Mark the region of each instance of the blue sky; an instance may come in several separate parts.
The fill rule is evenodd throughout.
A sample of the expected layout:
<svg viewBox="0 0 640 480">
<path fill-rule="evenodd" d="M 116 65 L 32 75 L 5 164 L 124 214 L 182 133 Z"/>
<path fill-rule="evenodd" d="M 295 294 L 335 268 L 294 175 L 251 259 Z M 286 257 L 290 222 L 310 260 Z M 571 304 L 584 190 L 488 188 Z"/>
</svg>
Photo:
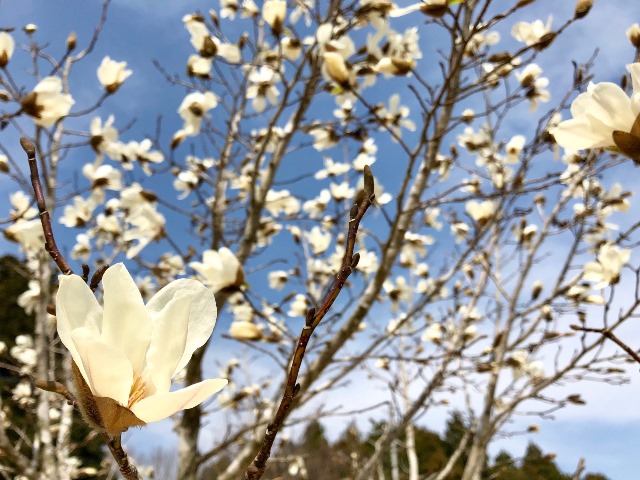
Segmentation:
<svg viewBox="0 0 640 480">
<path fill-rule="evenodd" d="M 163 138 L 166 143 L 182 123 L 175 112 L 185 93 L 184 88 L 169 85 L 151 63 L 151 59 L 160 59 L 170 73 L 183 73 L 186 58 L 193 52 L 181 20 L 185 13 L 217 7 L 219 3 L 195 0 L 177 1 L 114 0 L 100 40 L 92 56 L 80 66 L 81 72 L 72 88 L 77 104 L 89 103 L 99 95 L 100 87 L 94 72 L 105 54 L 119 61 L 126 61 L 134 72 L 114 101 L 106 103 L 102 112 L 114 113 L 121 125 L 137 119 L 125 138 L 136 139 L 154 135 L 156 116 L 163 115 Z M 578 388 L 588 402 L 588 406 L 571 408 L 560 412 L 554 421 L 538 421 L 542 431 L 534 437 L 520 436 L 498 441 L 494 449 L 505 448 L 516 454 L 522 453 L 527 442 L 532 439 L 546 451 L 558 453 L 558 462 L 565 471 L 573 471 L 580 457 L 586 457 L 588 471 L 601 471 L 614 480 L 625 480 L 640 469 L 640 410 L 636 407 L 640 394 L 640 381 L 635 377 L 628 386 L 603 388 L 599 385 L 581 384 Z M 599 47 L 595 70 L 596 81 L 617 81 L 634 55 L 624 33 L 631 23 L 640 21 L 640 3 L 627 0 L 597 0 L 588 17 L 575 25 L 554 44 L 540 63 L 551 82 L 553 93 L 566 91 L 572 81 L 570 59 L 584 61 Z M 100 14 L 100 1 L 73 0 L 62 2 L 23 0 L 19 1 L 0 1 L 0 27 L 15 26 L 18 43 L 26 41 L 20 29 L 25 23 L 35 23 L 39 28 L 37 38 L 51 42 L 53 52 L 62 53 L 68 33 L 75 30 L 80 42 L 87 41 Z M 539 0 L 518 14 L 517 20 L 547 19 L 549 13 L 555 17 L 555 27 L 572 14 L 574 1 Z M 127 441 L 134 444 L 142 439 L 151 446 L 154 441 L 163 445 L 171 441 L 171 422 L 165 422 L 128 435 Z M 376 167 L 386 183 L 392 184 L 396 170 L 379 156 Z M 0 132 L 0 143 L 11 152 L 19 151 L 14 132 L 8 129 Z M 363 392 L 376 393 L 374 387 L 362 386 L 356 398 L 346 392 L 342 402 L 348 398 L 350 406 L 367 397 Z M 444 410 L 429 418 L 427 427 L 441 430 L 447 417 Z M 3 176 L 0 180 L 0 194 L 4 197 L 16 189 Z M 524 116 L 522 122 L 513 122 L 513 133 L 530 128 Z M 330 431 L 341 429 L 343 418 L 329 421 Z M 517 420 L 513 430 L 531 423 L 528 419 Z M 0 248 L 15 251 L 14 247 L 0 239 Z M 73 159 L 77 166 L 91 159 L 79 156 Z M 16 60 L 16 67 L 28 70 L 28 65 L 22 60 Z M 504 42 L 512 42 L 508 31 L 501 31 Z M 382 99 L 388 95 L 388 90 L 383 88 L 378 93 Z M 637 328 L 628 331 L 638 339 Z M 304 166 L 303 170 L 312 171 L 316 166 Z M 166 195 L 176 195 L 171 188 Z M 510 2 L 495 2 L 501 6 Z M 224 347 L 215 354 L 226 352 Z"/>
</svg>

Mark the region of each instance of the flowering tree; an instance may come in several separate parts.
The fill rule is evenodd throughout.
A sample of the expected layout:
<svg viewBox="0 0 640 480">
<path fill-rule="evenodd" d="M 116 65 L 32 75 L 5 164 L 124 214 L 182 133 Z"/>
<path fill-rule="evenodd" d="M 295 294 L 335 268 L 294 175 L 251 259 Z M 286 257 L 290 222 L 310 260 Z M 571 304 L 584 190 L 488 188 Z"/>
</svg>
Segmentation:
<svg viewBox="0 0 640 480">
<path fill-rule="evenodd" d="M 118 469 L 128 479 L 142 476 L 120 442 L 123 431 L 172 416 L 179 436 L 177 478 L 194 480 L 206 465 L 228 457 L 217 478 L 262 478 L 277 435 L 315 408 L 314 417 L 357 414 L 336 400 L 350 384 L 379 392 L 362 410 L 387 420 L 370 456 L 353 458 L 353 479 L 375 478 L 389 455 L 407 457 L 407 479 L 419 479 L 414 432 L 417 420 L 448 404 L 462 412 L 468 429 L 435 478 L 444 479 L 464 455 L 463 480 L 479 480 L 489 461 L 487 449 L 517 415 L 543 416 L 585 401 L 578 393 L 558 387 L 567 382 L 597 380 L 610 384 L 623 383 L 625 352 L 605 343 L 636 312 L 638 270 L 630 264 L 640 224 L 623 216 L 630 208 L 630 192 L 614 180 L 640 159 L 640 63 L 630 64 L 621 84 L 591 83 L 593 58 L 575 64 L 573 84 L 553 103 L 540 63 L 566 30 L 589 13 L 593 1 L 578 0 L 573 16 L 559 21 L 513 21 L 527 12 L 534 0 L 501 3 L 488 0 L 429 0 L 402 7 L 386 1 L 345 2 L 221 0 L 213 10 L 185 14 L 183 42 L 192 42 L 184 76 L 169 73 L 178 67 L 156 59 L 156 75 L 185 94 L 151 136 L 140 135 L 109 110 L 137 72 L 135 64 L 92 57 L 110 6 L 106 0 L 92 37 L 81 41 L 70 33 L 65 46 L 46 45 L 33 24 L 0 32 L 0 93 L 3 124 L 0 169 L 14 182 L 3 233 L 25 254 L 30 287 L 17 301 L 36 320 L 33 337 L 20 337 L 2 359 L 23 380 L 10 391 L 37 425 L 29 436 L 5 414 L 0 431 L 0 447 L 10 461 L 0 473 L 7 478 L 73 478 Z M 78 413 L 104 440 L 116 461 L 101 472 L 74 461 L 69 426 Z M 204 356 L 221 348 L 208 343 L 217 317 L 224 322 L 226 359 L 216 354 L 220 376 Z M 86 64 L 98 73 L 90 94 L 77 95 L 71 86 Z M 636 24 L 627 33 L 636 51 L 640 48 L 640 29 Z M 304 477 L 303 458 L 294 458 L 292 475 Z M 29 74 L 14 66 L 21 55 L 30 59 Z M 215 442 L 203 443 L 204 429 L 212 430 Z M 21 136 L 24 153 L 14 148 Z M 401 453 L 394 441 L 405 438 Z"/>
</svg>

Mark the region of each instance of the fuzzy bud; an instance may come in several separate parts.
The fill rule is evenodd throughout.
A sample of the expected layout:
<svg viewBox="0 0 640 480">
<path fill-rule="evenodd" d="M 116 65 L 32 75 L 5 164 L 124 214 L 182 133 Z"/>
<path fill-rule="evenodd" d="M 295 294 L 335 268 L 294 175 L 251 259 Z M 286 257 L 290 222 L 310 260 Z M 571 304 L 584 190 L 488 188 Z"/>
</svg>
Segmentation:
<svg viewBox="0 0 640 480">
<path fill-rule="evenodd" d="M 635 23 L 626 31 L 626 35 L 630 42 L 636 49 L 640 49 L 640 24 Z"/>
<path fill-rule="evenodd" d="M 66 43 L 67 50 L 70 52 L 74 50 L 76 48 L 77 44 L 77 37 L 75 32 L 71 32 L 67 38 Z"/>
<path fill-rule="evenodd" d="M 575 18 L 578 19 L 584 18 L 588 14 L 591 9 L 593 5 L 593 0 L 578 0 L 576 4 L 575 13 Z"/>
</svg>

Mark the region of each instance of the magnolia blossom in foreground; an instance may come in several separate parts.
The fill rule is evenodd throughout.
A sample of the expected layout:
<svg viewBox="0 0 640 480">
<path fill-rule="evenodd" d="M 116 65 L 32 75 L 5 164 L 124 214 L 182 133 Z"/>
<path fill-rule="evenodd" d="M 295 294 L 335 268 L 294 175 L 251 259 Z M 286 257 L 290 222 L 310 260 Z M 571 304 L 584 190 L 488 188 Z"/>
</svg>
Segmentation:
<svg viewBox="0 0 640 480">
<path fill-rule="evenodd" d="M 118 434 L 133 426 L 139 426 L 168 417 L 183 409 L 192 408 L 223 388 L 228 382 L 224 379 L 209 379 L 179 390 L 171 391 L 171 379 L 186 366 L 195 350 L 206 343 L 212 332 L 216 321 L 217 309 L 213 293 L 200 283 L 189 278 L 173 281 L 156 293 L 146 306 L 136 285 L 124 265 L 120 263 L 109 268 L 103 276 L 104 308 L 99 305 L 94 295 L 82 278 L 76 275 L 61 276 L 56 302 L 57 328 L 60 339 L 72 355 L 79 401 L 86 419 L 112 436 Z"/>
<path fill-rule="evenodd" d="M 568 150 L 579 150 L 591 148 L 612 148 L 617 147 L 622 153 L 640 162 L 640 62 L 626 66 L 630 73 L 634 92 L 631 98 L 616 84 L 609 82 L 605 82 L 589 85 L 587 91 L 579 95 L 573 102 L 571 106 L 572 119 L 564 121 L 549 130 L 558 144 Z"/>
</svg>

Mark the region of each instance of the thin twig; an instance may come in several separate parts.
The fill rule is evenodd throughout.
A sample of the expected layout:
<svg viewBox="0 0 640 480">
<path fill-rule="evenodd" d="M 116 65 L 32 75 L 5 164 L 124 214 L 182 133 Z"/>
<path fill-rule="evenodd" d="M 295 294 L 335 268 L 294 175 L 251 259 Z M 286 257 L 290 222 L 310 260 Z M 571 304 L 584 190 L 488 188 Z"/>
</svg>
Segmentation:
<svg viewBox="0 0 640 480">
<path fill-rule="evenodd" d="M 56 245 L 49 214 L 44 197 L 43 191 L 39 176 L 34 144 L 25 137 L 21 137 L 20 142 L 21 146 L 27 155 L 30 171 L 30 176 L 40 216 L 41 223 L 43 228 L 45 243 L 45 248 L 62 273 L 66 275 L 72 274 L 73 272 Z"/>
<path fill-rule="evenodd" d="M 350 275 L 357 265 L 360 255 L 353 253 L 360 221 L 374 200 L 374 181 L 370 168 L 366 166 L 364 172 L 364 194 L 361 199 L 354 204 L 350 212 L 350 218 L 345 251 L 340 269 L 333 283 L 327 292 L 318 310 L 312 308 L 308 311 L 306 320 L 293 355 L 287 381 L 281 401 L 272 422 L 267 426 L 267 430 L 260 449 L 246 471 L 244 476 L 245 480 L 257 480 L 261 478 L 266 468 L 266 463 L 270 456 L 272 447 L 278 433 L 282 427 L 296 396 L 300 390 L 300 386 L 297 381 L 303 358 L 309 341 L 314 331 L 331 307 Z"/>
<path fill-rule="evenodd" d="M 620 347 L 628 354 L 638 363 L 640 363 L 640 355 L 624 342 L 615 335 L 610 329 L 606 328 L 593 328 L 585 327 L 577 325 L 572 325 L 570 326 L 573 330 L 580 331 L 598 333 L 611 340 L 617 344 Z"/>
</svg>

